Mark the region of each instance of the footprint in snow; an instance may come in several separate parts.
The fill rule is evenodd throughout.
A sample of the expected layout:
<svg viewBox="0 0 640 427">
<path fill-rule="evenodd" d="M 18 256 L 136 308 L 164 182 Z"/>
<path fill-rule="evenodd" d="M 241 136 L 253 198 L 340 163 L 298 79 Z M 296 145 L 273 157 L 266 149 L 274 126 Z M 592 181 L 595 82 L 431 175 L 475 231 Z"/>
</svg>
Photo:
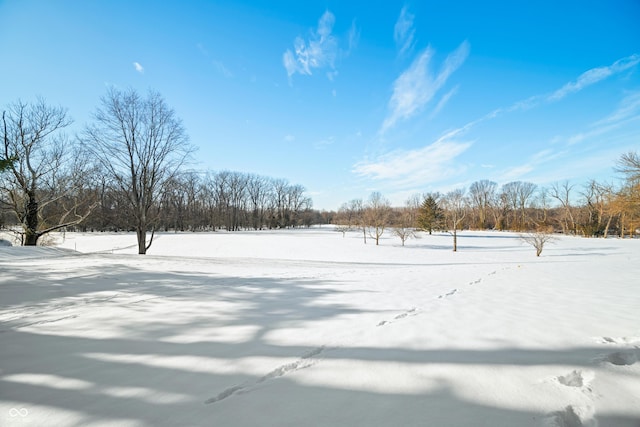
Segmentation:
<svg viewBox="0 0 640 427">
<path fill-rule="evenodd" d="M 457 289 L 453 289 L 453 290 L 443 295 L 439 295 L 438 298 L 439 299 L 441 299 L 445 297 L 450 296 L 456 293 L 457 291 Z"/>
<path fill-rule="evenodd" d="M 569 405 L 563 409 L 549 414 L 545 421 L 545 427 L 597 427 L 598 423 L 593 414 L 594 410 L 590 407 L 581 407 Z"/>
<path fill-rule="evenodd" d="M 555 378 L 557 382 L 564 386 L 568 387 L 572 387 L 582 389 L 586 391 L 591 391 L 590 384 L 594 377 L 594 373 L 590 371 L 575 370 L 564 375 L 559 376 Z"/>
<path fill-rule="evenodd" d="M 615 338 L 606 336 L 607 337 L 601 337 L 595 338 L 596 342 L 603 344 L 618 344 L 633 345 L 637 348 L 640 348 L 640 337 L 635 336 L 627 337 L 619 337 Z"/>
<path fill-rule="evenodd" d="M 251 383 L 247 382 L 230 387 L 224 390 L 217 395 L 204 401 L 205 405 L 219 402 L 235 395 L 252 391 L 257 385 L 286 375 L 293 372 L 313 366 L 317 362 L 314 358 L 328 349 L 324 346 L 319 346 L 302 355 L 299 359 L 294 362 L 281 365 Z"/>
<path fill-rule="evenodd" d="M 627 366 L 632 365 L 638 361 L 638 354 L 634 351 L 620 351 L 618 352 L 610 353 L 604 357 L 603 361 L 610 363 L 617 366 Z"/>
<path fill-rule="evenodd" d="M 401 319 L 406 317 L 410 314 L 416 311 L 416 308 L 413 308 L 409 310 L 394 317 L 394 319 Z"/>
<path fill-rule="evenodd" d="M 393 318 L 393 320 L 397 320 L 402 319 L 407 317 L 413 313 L 415 313 L 417 309 L 414 306 L 414 308 L 407 310 L 407 311 L 397 315 Z M 393 321 L 382 320 L 375 326 L 383 326 L 392 322 Z"/>
</svg>

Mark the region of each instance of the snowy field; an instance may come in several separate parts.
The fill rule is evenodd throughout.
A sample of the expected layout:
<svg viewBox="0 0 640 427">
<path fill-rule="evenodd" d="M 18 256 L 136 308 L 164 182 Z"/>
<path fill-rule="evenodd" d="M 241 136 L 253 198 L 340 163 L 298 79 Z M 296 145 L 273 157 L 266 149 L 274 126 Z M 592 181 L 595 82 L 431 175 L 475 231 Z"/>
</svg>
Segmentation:
<svg viewBox="0 0 640 427">
<path fill-rule="evenodd" d="M 384 235 L 380 245 L 363 244 L 360 233 L 341 234 L 328 227 L 310 230 L 158 235 L 147 256 L 137 256 L 134 234 L 68 234 L 58 236 L 57 247 L 0 247 L 0 426 L 467 426 L 640 427 L 640 240 L 559 238 L 536 259 L 534 250 L 509 233 L 462 232 L 458 253 L 451 252 L 451 235 L 424 235 L 401 248 L 399 239 Z"/>
</svg>

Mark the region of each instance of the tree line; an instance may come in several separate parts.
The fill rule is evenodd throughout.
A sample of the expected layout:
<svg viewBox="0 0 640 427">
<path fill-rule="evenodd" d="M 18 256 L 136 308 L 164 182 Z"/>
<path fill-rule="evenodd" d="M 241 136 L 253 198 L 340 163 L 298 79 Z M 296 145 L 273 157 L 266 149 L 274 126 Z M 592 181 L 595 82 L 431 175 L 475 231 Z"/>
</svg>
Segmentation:
<svg viewBox="0 0 640 427">
<path fill-rule="evenodd" d="M 55 230 L 78 228 L 100 231 L 113 230 L 136 231 L 139 253 L 144 254 L 152 244 L 155 230 L 230 230 L 292 227 L 310 223 L 312 203 L 303 186 L 291 184 L 286 180 L 228 171 L 199 173 L 185 169 L 195 150 L 181 121 L 159 93 L 151 89 L 145 96 L 132 89 L 124 90 L 110 88 L 102 98 L 89 123 L 73 139 L 64 132 L 72 123 L 65 108 L 49 105 L 43 98 L 32 102 L 15 101 L 2 110 L 0 158 L 0 226 L 11 226 L 23 245 L 36 245 L 42 237 Z"/>
<path fill-rule="evenodd" d="M 301 185 L 291 184 L 286 180 L 233 171 L 203 172 L 188 170 L 187 165 L 194 152 L 181 121 L 158 92 L 151 90 L 144 96 L 135 91 L 111 88 L 100 100 L 90 123 L 71 139 L 65 132 L 72 122 L 64 108 L 52 106 L 40 99 L 32 103 L 18 101 L 10 104 L 2 111 L 0 157 L 0 226 L 11 226 L 24 245 L 36 245 L 42 237 L 55 230 L 74 229 L 101 231 L 136 231 L 139 254 L 146 253 L 157 230 L 195 231 L 287 228 L 332 222 L 341 230 L 359 228 L 365 242 L 371 238 L 378 244 L 381 236 L 389 229 L 404 242 L 415 235 L 416 230 L 451 232 L 456 249 L 458 229 L 487 229 L 521 231 L 542 229 L 583 236 L 633 235 L 640 226 L 640 157 L 636 151 L 622 154 L 615 167 L 625 179 L 618 185 L 590 181 L 581 187 L 566 181 L 543 187 L 525 181 L 512 181 L 501 186 L 490 180 L 476 181 L 469 186 L 444 193 L 434 192 L 413 195 L 402 207 L 395 207 L 379 192 L 372 193 L 367 200 L 355 199 L 342 205 L 337 212 L 319 212 L 312 209 L 312 202 Z"/>
<path fill-rule="evenodd" d="M 501 186 L 491 180 L 480 180 L 473 183 L 468 188 L 460 188 L 446 193 L 432 192 L 411 196 L 402 207 L 392 207 L 388 199 L 378 192 L 372 193 L 367 200 L 355 199 L 343 204 L 333 218 L 334 222 L 343 233 L 351 229 L 361 230 L 365 244 L 368 237 L 377 243 L 386 229 L 390 229 L 404 244 L 407 239 L 415 236 L 416 229 L 430 233 L 434 231 L 447 231 L 453 236 L 453 250 L 457 250 L 457 231 L 464 229 L 514 231 L 544 231 L 591 237 L 606 237 L 613 234 L 623 237 L 636 235 L 640 227 L 640 156 L 636 151 L 622 154 L 614 168 L 624 177 L 620 185 L 600 183 L 593 180 L 579 187 L 567 181 L 555 183 L 548 187 L 540 187 L 530 182 L 520 181 L 509 182 Z"/>
<path fill-rule="evenodd" d="M 233 171 L 205 172 L 187 170 L 176 174 L 164 184 L 153 219 L 153 225 L 156 230 L 169 231 L 223 231 L 256 230 L 310 226 L 313 215 L 311 199 L 304 195 L 305 190 L 304 186 L 291 184 L 286 180 Z M 128 212 L 128 204 L 122 193 L 113 191 L 107 186 L 101 186 L 96 190 L 100 202 L 97 209 L 75 228 L 85 231 L 118 231 L 131 229 L 130 216 Z"/>
</svg>

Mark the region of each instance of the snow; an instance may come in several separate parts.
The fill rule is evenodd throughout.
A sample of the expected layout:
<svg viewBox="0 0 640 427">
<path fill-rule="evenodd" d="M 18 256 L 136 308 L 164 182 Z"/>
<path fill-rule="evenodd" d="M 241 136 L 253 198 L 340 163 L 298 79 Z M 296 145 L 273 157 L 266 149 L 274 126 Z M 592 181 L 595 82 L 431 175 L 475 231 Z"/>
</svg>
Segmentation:
<svg viewBox="0 0 640 427">
<path fill-rule="evenodd" d="M 158 235 L 146 257 L 136 255 L 135 235 L 127 233 L 61 233 L 56 247 L 0 247 L 0 425 L 113 426 L 523 426 L 639 426 L 640 417 L 640 240 L 561 238 L 546 246 L 540 257 L 514 233 L 464 232 L 459 235 L 459 252 L 451 252 L 451 235 L 423 235 L 401 247 L 399 239 L 384 235 L 378 247 L 371 240 L 365 245 L 359 232 L 341 233 L 325 227 L 305 230 L 216 233 L 166 233 Z"/>
</svg>

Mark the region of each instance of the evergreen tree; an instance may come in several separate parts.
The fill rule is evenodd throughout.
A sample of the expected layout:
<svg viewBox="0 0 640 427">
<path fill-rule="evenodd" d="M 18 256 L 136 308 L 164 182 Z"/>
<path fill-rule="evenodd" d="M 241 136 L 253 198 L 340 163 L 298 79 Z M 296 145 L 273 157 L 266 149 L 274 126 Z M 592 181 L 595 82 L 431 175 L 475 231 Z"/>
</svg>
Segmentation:
<svg viewBox="0 0 640 427">
<path fill-rule="evenodd" d="M 417 222 L 418 220 L 418 226 L 421 230 L 428 231 L 431 235 L 433 230 L 441 230 L 444 219 L 444 211 L 439 205 L 438 201 L 439 197 L 439 193 L 431 193 L 426 195 L 420 207 Z"/>
</svg>

